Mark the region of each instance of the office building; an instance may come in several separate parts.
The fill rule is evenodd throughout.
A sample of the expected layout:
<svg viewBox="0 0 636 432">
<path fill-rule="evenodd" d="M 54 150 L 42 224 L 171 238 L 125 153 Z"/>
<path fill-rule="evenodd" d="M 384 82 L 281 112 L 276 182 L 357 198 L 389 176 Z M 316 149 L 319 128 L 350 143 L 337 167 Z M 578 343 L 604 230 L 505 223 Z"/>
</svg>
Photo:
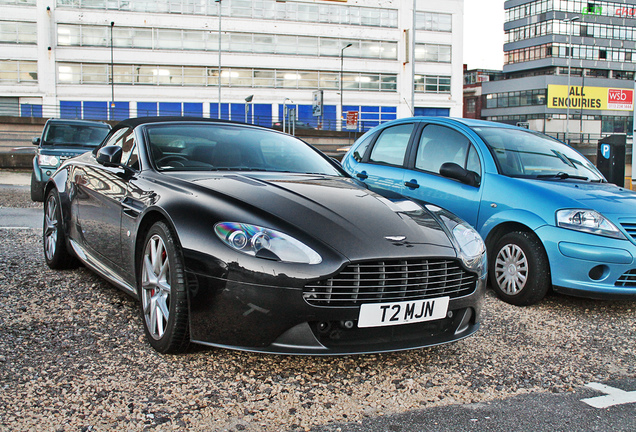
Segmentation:
<svg viewBox="0 0 636 432">
<path fill-rule="evenodd" d="M 346 127 L 338 121 L 340 111 L 358 112 L 361 130 L 391 119 L 417 114 L 462 116 L 462 52 L 463 0 L 434 1 L 366 0 L 313 1 L 305 0 L 152 0 L 0 0 L 0 114 L 7 115 L 103 119 L 115 120 L 144 115 L 190 115 L 229 119 L 271 126 L 282 119 L 284 110 L 291 109 L 300 126 L 336 130 Z"/>
</svg>

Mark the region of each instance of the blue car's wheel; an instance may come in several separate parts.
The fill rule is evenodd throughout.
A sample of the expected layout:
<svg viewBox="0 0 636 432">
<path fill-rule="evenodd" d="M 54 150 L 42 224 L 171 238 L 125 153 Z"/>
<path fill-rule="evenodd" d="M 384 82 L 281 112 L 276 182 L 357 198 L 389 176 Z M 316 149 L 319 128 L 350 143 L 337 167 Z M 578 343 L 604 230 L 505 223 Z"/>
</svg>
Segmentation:
<svg viewBox="0 0 636 432">
<path fill-rule="evenodd" d="M 534 304 L 541 300 L 549 290 L 550 284 L 550 277 L 548 259 L 539 239 L 533 233 L 518 231 L 509 233 L 501 237 L 496 243 L 490 258 L 490 279 L 492 287 L 501 299 L 512 304 L 522 306 Z"/>
<path fill-rule="evenodd" d="M 153 348 L 162 353 L 177 353 L 185 351 L 189 344 L 189 333 L 188 308 L 184 267 L 174 236 L 168 226 L 163 222 L 157 222 L 151 227 L 146 236 L 142 252 L 138 275 L 139 297 L 141 301 L 141 309 L 146 336 Z"/>
</svg>

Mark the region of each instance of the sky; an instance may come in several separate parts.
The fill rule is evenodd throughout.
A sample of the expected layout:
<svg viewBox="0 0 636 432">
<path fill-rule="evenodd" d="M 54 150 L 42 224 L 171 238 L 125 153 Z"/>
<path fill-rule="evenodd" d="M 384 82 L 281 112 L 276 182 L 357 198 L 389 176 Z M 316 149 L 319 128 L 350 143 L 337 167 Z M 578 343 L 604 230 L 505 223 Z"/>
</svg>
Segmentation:
<svg viewBox="0 0 636 432">
<path fill-rule="evenodd" d="M 503 53 L 504 33 L 503 29 L 504 17 L 504 0 L 464 0 L 464 40 L 463 63 L 468 65 L 468 69 L 492 69 L 501 70 L 503 66 Z"/>
</svg>

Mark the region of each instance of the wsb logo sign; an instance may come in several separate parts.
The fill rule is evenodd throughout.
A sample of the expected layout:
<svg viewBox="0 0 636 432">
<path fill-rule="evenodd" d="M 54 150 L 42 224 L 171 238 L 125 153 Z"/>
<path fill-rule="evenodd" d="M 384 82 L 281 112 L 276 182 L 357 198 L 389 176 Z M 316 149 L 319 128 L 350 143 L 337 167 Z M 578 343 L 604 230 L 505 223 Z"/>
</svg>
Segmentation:
<svg viewBox="0 0 636 432">
<path fill-rule="evenodd" d="M 616 89 L 608 89 L 608 103 L 627 103 L 631 104 L 633 101 L 633 92 L 628 90 Z"/>
</svg>

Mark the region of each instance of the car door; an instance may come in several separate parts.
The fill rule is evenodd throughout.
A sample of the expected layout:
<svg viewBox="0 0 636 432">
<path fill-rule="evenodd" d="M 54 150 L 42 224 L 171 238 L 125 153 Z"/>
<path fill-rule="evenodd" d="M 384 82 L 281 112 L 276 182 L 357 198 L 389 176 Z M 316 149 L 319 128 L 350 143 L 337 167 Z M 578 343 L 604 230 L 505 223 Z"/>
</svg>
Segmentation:
<svg viewBox="0 0 636 432">
<path fill-rule="evenodd" d="M 120 231 L 122 212 L 122 202 L 126 195 L 128 175 L 121 167 L 107 167 L 96 162 L 93 156 L 92 163 L 84 166 L 75 173 L 75 181 L 77 189 L 77 203 L 78 221 L 83 244 L 105 264 L 111 267 L 122 268 L 121 238 Z M 110 137 L 106 145 L 116 145 L 122 147 L 132 134 L 132 129 L 121 129 Z"/>
<path fill-rule="evenodd" d="M 400 124 L 383 129 L 376 135 L 372 136 L 369 142 L 361 145 L 358 150 L 358 155 L 353 157 L 361 160 L 355 166 L 355 176 L 366 183 L 370 189 L 381 192 L 386 190 L 401 193 L 403 188 L 404 164 L 407 150 L 412 139 L 416 126 L 415 122 Z M 370 150 L 362 150 L 368 146 L 372 146 Z M 366 154 L 359 154 L 361 151 Z"/>
<path fill-rule="evenodd" d="M 404 171 L 402 195 L 432 203 L 451 211 L 475 227 L 478 221 L 482 189 L 481 185 L 471 185 L 440 175 L 440 169 L 443 164 L 449 162 L 455 163 L 461 167 L 478 174 L 480 181 L 483 177 L 482 166 L 479 153 L 469 138 L 460 131 L 443 125 L 433 124 L 425 124 L 414 146 L 407 163 L 409 170 Z"/>
</svg>

